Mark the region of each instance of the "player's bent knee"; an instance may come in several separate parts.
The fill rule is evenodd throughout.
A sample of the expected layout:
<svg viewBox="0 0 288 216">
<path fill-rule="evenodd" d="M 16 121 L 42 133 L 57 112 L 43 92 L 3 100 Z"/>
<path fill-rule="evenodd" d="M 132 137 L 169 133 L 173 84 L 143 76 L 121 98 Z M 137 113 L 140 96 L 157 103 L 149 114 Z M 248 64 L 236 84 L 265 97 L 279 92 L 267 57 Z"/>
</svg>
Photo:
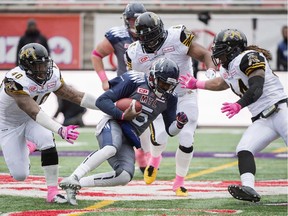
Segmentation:
<svg viewBox="0 0 288 216">
<path fill-rule="evenodd" d="M 117 173 L 117 178 L 119 185 L 123 185 L 123 186 L 128 184 L 132 179 L 131 175 L 125 170 L 121 170 L 123 171 L 118 175 Z"/>
<path fill-rule="evenodd" d="M 13 173 L 15 172 L 12 172 L 10 173 L 13 178 L 14 179 L 18 181 L 24 181 L 29 175 L 29 171 L 25 171 L 19 172 L 20 171 Z"/>
<path fill-rule="evenodd" d="M 105 150 L 103 152 L 104 155 L 105 153 L 106 158 L 109 158 L 113 156 L 117 153 L 117 149 L 116 147 L 111 145 L 106 145 L 108 146 L 105 146 L 101 149 Z"/>
</svg>

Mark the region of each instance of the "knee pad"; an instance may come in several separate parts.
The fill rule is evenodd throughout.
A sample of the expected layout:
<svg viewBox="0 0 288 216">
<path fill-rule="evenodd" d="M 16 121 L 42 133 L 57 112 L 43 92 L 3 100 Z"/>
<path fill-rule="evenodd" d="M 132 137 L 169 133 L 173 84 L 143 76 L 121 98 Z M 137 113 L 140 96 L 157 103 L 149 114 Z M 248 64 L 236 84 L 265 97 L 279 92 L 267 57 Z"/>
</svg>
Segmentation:
<svg viewBox="0 0 288 216">
<path fill-rule="evenodd" d="M 241 175 L 245 173 L 252 173 L 254 176 L 256 172 L 256 167 L 254 158 L 253 154 L 249 151 L 241 151 L 237 153 L 238 159 L 238 166 L 240 174 Z"/>
<path fill-rule="evenodd" d="M 182 152 L 187 153 L 192 153 L 194 148 L 192 147 L 194 146 L 189 147 L 185 147 L 181 145 L 179 145 L 179 148 Z"/>
<path fill-rule="evenodd" d="M 119 185 L 126 185 L 132 180 L 132 176 L 125 170 L 116 170 L 115 173 L 116 171 L 116 175 L 115 178 L 116 176 L 118 183 L 119 181 Z"/>
<path fill-rule="evenodd" d="M 114 156 L 117 152 L 117 148 L 115 146 L 111 145 L 107 145 L 103 147 L 104 148 L 101 148 L 106 150 L 102 153 L 105 154 L 106 158 L 110 158 Z"/>
<path fill-rule="evenodd" d="M 57 165 L 58 163 L 58 155 L 57 151 L 55 147 L 52 148 L 44 150 L 41 151 L 41 160 L 42 166 L 44 166 Z"/>
</svg>

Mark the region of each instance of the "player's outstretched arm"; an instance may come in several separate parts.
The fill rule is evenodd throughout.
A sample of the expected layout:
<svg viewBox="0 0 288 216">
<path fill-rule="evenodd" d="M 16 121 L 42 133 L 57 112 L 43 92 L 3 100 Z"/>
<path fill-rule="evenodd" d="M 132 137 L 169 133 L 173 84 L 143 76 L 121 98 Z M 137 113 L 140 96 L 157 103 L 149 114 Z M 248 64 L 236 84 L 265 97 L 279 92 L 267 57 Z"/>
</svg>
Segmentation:
<svg viewBox="0 0 288 216">
<path fill-rule="evenodd" d="M 95 104 L 97 99 L 97 97 L 88 93 L 85 93 L 77 90 L 71 86 L 68 85 L 64 83 L 58 90 L 54 92 L 56 95 L 62 98 L 79 105 L 86 108 L 94 109 L 98 110 L 98 108 Z"/>
<path fill-rule="evenodd" d="M 28 95 L 24 94 L 15 94 L 7 92 L 12 97 L 13 97 L 20 109 L 21 109 L 26 113 L 34 120 L 41 125 L 49 130 L 54 131 L 52 132 L 57 133 L 64 139 L 68 142 L 72 144 L 77 139 L 80 133 L 75 130 L 78 126 L 72 125 L 66 126 L 68 127 L 63 126 L 57 122 L 55 121 L 50 117 L 43 111 L 41 109 L 37 103 Z"/>
</svg>

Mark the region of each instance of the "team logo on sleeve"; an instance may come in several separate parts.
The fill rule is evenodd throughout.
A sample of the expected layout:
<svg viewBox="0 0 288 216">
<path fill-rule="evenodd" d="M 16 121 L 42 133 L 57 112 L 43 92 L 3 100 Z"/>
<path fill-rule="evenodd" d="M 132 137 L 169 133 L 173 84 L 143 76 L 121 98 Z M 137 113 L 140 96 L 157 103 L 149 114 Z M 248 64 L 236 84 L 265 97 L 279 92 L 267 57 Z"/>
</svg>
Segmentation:
<svg viewBox="0 0 288 216">
<path fill-rule="evenodd" d="M 137 93 L 144 95 L 148 95 L 149 94 L 149 90 L 144 88 L 138 88 L 137 91 Z"/>
<path fill-rule="evenodd" d="M 248 59 L 248 65 L 250 66 L 256 63 L 259 63 L 261 61 L 259 60 L 257 55 L 254 54 L 256 53 L 249 53 L 248 55 L 247 53 Z"/>
</svg>

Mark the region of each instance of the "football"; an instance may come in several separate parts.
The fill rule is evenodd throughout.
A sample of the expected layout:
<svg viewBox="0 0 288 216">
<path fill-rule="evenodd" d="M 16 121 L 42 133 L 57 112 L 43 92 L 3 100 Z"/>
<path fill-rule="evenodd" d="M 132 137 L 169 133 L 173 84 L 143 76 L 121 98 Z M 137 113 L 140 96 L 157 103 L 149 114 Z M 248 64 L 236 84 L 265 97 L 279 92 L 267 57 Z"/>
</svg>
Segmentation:
<svg viewBox="0 0 288 216">
<path fill-rule="evenodd" d="M 129 107 L 131 103 L 133 104 L 132 108 L 133 108 L 138 112 L 142 110 L 142 106 L 140 102 L 134 99 L 130 98 L 123 98 L 119 100 L 115 103 L 116 107 L 123 111 L 125 111 L 128 107 L 129 109 Z"/>
</svg>

